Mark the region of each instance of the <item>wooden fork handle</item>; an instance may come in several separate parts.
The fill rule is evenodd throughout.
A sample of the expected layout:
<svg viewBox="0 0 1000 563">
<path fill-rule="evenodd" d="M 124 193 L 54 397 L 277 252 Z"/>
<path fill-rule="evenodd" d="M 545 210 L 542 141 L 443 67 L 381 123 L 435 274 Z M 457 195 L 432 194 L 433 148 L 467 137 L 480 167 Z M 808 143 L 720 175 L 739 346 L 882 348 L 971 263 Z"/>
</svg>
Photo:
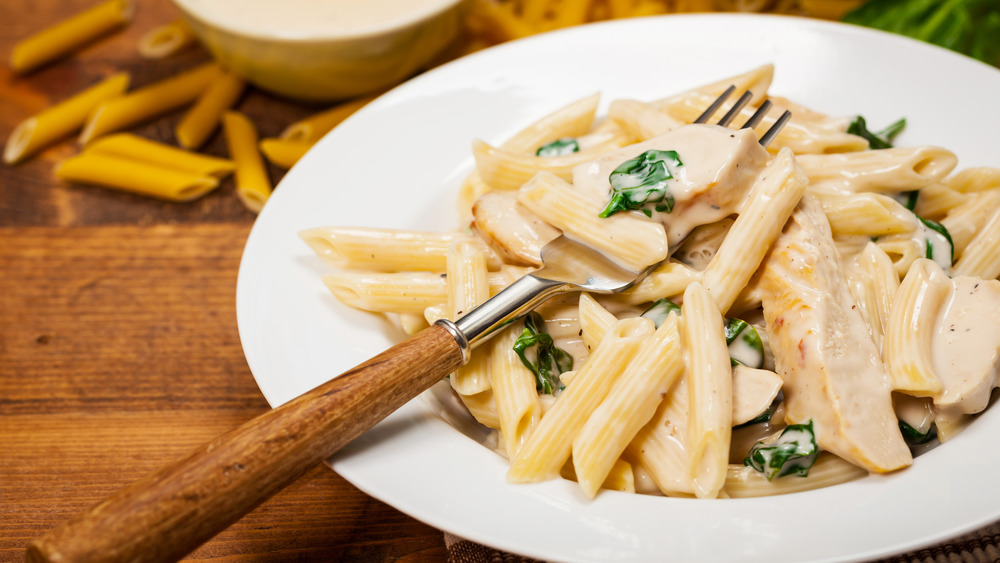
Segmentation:
<svg viewBox="0 0 1000 563">
<path fill-rule="evenodd" d="M 462 364 L 462 351 L 449 331 L 436 324 L 344 374 L 283 405 L 260 416 L 206 444 L 181 461 L 127 487 L 110 498 L 30 543 L 27 554 L 28 561 L 169 561 L 179 559 L 247 513 Z"/>
</svg>

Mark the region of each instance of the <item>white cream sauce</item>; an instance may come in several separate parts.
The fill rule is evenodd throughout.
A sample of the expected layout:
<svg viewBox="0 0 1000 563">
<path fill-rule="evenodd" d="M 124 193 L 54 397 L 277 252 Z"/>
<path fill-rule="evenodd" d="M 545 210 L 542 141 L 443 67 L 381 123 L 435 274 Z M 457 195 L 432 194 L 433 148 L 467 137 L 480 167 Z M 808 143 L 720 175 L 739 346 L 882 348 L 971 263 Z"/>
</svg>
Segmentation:
<svg viewBox="0 0 1000 563">
<path fill-rule="evenodd" d="M 428 12 L 452 3 L 451 0 L 290 0 L 283 1 L 266 0 L 190 0 L 190 4 L 201 13 L 214 20 L 224 22 L 237 29 L 267 30 L 278 33 L 299 34 L 331 34 L 346 33 L 377 27 L 388 22 L 403 20 L 415 15 Z"/>
<path fill-rule="evenodd" d="M 988 404 L 992 390 L 996 386 L 1000 365 L 1000 281 L 961 276 L 948 281 L 952 287 L 937 324 L 932 340 L 932 356 L 935 370 L 942 384 L 942 393 L 935 398 L 935 404 L 944 408 L 953 407 L 964 413 L 970 414 L 982 411 Z"/>
</svg>

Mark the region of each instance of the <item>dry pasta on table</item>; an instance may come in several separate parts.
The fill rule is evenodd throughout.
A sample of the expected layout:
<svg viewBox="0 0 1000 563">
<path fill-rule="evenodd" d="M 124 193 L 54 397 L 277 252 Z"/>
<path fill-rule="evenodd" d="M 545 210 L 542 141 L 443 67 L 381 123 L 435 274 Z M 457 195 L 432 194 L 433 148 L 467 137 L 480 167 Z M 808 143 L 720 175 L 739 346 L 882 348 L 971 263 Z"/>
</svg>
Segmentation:
<svg viewBox="0 0 1000 563">
<path fill-rule="evenodd" d="M 768 93 L 775 68 L 767 65 L 702 87 L 653 100 L 611 100 L 604 116 L 594 95 L 570 101 L 498 145 L 470 139 L 475 166 L 456 197 L 464 223 L 451 232 L 427 233 L 353 227 L 315 227 L 301 232 L 303 240 L 341 271 L 325 276 L 331 291 L 346 304 L 378 314 L 397 314 L 404 329 L 445 317 L 455 319 L 539 265 L 543 246 L 561 234 L 592 246 L 631 271 L 650 270 L 644 280 L 619 295 L 566 295 L 549 302 L 509 326 L 472 354 L 472 363 L 450 376 L 452 390 L 480 423 L 497 431 L 497 453 L 510 459 L 508 479 L 516 483 L 561 478 L 577 480 L 585 497 L 593 498 L 601 488 L 700 498 L 762 496 L 830 486 L 866 475 L 905 470 L 921 452 L 947 441 L 986 408 L 998 382 L 1000 241 L 1000 168 L 958 169 L 958 157 L 944 146 L 891 146 L 904 121 L 876 134 L 859 119 L 833 117 Z M 746 118 L 766 100 L 793 113 L 792 122 L 765 148 L 758 140 L 774 118 L 745 129 L 690 123 L 730 83 L 754 92 Z M 507 22 L 507 33 L 517 34 L 523 18 L 542 18 L 525 7 L 515 15 L 510 4 L 496 4 L 478 16 Z"/>
</svg>

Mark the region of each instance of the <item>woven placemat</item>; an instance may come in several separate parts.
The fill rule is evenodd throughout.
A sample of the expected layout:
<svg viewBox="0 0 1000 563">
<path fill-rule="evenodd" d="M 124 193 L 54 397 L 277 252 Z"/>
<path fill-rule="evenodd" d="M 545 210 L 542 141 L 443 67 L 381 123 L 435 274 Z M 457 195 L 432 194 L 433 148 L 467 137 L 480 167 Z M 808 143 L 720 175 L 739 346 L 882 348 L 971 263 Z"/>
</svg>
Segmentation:
<svg viewBox="0 0 1000 563">
<path fill-rule="evenodd" d="M 973 532 L 957 537 L 947 542 L 884 559 L 877 560 L 878 563 L 971 563 L 1000 562 L 1000 522 L 996 522 Z M 448 556 L 448 563 L 529 563 L 535 560 L 522 557 L 491 548 L 445 533 L 444 538 Z"/>
</svg>

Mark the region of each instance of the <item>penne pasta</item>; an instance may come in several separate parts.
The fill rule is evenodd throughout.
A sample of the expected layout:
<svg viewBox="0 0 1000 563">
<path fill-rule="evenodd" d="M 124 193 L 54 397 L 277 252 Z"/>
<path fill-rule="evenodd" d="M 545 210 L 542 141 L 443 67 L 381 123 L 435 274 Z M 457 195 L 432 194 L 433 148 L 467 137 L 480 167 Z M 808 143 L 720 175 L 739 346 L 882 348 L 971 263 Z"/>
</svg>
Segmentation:
<svg viewBox="0 0 1000 563">
<path fill-rule="evenodd" d="M 194 101 L 210 83 L 218 71 L 216 64 L 208 63 L 191 70 L 141 88 L 124 96 L 106 101 L 98 106 L 90 115 L 85 124 L 79 140 L 81 144 L 85 145 L 100 136 L 125 129 Z"/>
<path fill-rule="evenodd" d="M 235 164 L 235 179 L 237 195 L 247 208 L 256 213 L 262 209 L 271 193 L 271 185 L 265 165 L 257 148 L 257 133 L 255 127 L 245 115 L 232 111 L 226 111 L 223 115 L 222 120 L 229 153 Z"/>
<path fill-rule="evenodd" d="M 340 104 L 332 108 L 292 123 L 283 130 L 279 137 L 287 141 L 315 143 L 331 130 L 353 114 L 376 98 L 380 93 L 360 97 Z"/>
<path fill-rule="evenodd" d="M 721 311 L 727 311 L 733 304 L 756 270 L 805 192 L 808 181 L 797 165 L 790 149 L 782 149 L 776 158 L 766 168 L 759 181 L 752 189 L 749 200 L 733 224 L 718 251 L 701 275 L 701 283 L 715 301 Z"/>
<path fill-rule="evenodd" d="M 513 347 L 522 326 L 519 322 L 494 338 L 488 345 L 489 368 L 491 384 L 498 415 L 499 425 L 508 459 L 514 458 L 527 438 L 531 435 L 540 420 L 541 410 L 534 376 L 520 361 Z"/>
<path fill-rule="evenodd" d="M 559 398 L 542 418 L 536 429 L 525 442 L 516 457 L 512 459 L 507 479 L 514 482 L 540 481 L 557 477 L 560 469 L 570 457 L 573 440 L 587 419 L 605 397 L 611 386 L 634 355 L 643 339 L 653 332 L 652 322 L 645 319 L 631 319 L 620 321 L 614 325 L 591 356 L 583 369 L 578 372 Z"/>
<path fill-rule="evenodd" d="M 485 257 L 473 243 L 459 240 L 452 244 L 447 252 L 445 281 L 447 291 L 449 314 L 450 320 L 457 320 L 491 297 Z M 461 395 L 473 395 L 490 389 L 490 366 L 487 355 L 475 353 L 468 362 L 451 374 L 450 381 L 453 389 Z"/>
<path fill-rule="evenodd" d="M 99 105 L 110 99 L 121 96 L 128 88 L 130 78 L 127 73 L 118 73 L 68 99 L 57 104 L 20 123 L 12 132 L 5 146 L 3 158 L 6 164 L 15 164 L 33 155 L 42 149 L 80 129 L 92 111 Z"/>
<path fill-rule="evenodd" d="M 377 271 L 423 271 L 443 273 L 446 269 L 448 249 L 458 240 L 476 240 L 461 233 L 446 233 L 353 227 L 319 227 L 301 231 L 299 235 L 321 258 L 339 267 Z M 497 267 L 496 260 L 488 257 L 488 264 Z M 480 245 L 481 252 L 486 252 L 486 245 Z"/>
<path fill-rule="evenodd" d="M 165 168 L 171 168 L 197 175 L 208 176 L 221 179 L 230 175 L 235 170 L 235 164 L 230 160 L 187 151 L 128 133 L 119 133 L 103 137 L 90 144 L 84 152 L 88 154 L 106 154 L 147 163 Z"/>
<path fill-rule="evenodd" d="M 566 182 L 550 174 L 539 173 L 519 191 L 517 200 L 536 215 L 555 227 L 616 258 L 624 267 L 637 271 L 666 258 L 668 253 L 667 238 L 661 224 L 636 217 L 632 215 L 618 214 L 604 219 L 599 216 L 602 204 L 582 197 L 578 192 L 574 192 Z"/>
<path fill-rule="evenodd" d="M 182 19 L 178 19 L 172 22 L 158 26 L 141 37 L 138 46 L 139 54 L 145 58 L 152 59 L 162 59 L 173 55 L 193 45 L 197 42 L 195 35 L 186 22 Z"/>
<path fill-rule="evenodd" d="M 111 154 L 86 152 L 61 162 L 55 169 L 56 176 L 67 182 L 97 185 L 172 201 L 189 201 L 202 196 L 218 187 L 218 179 L 211 176 L 197 174 L 138 161 Z"/>
<path fill-rule="evenodd" d="M 259 147 L 260 151 L 270 163 L 285 169 L 289 169 L 311 149 L 314 143 L 307 141 L 302 141 L 279 138 L 265 138 L 260 140 Z"/>
<path fill-rule="evenodd" d="M 220 69 L 195 103 L 184 116 L 175 129 L 175 136 L 182 147 L 190 149 L 196 149 L 202 146 L 213 132 L 218 128 L 223 113 L 234 105 L 243 93 L 245 86 L 245 81 L 240 77 L 224 69 Z"/>
<path fill-rule="evenodd" d="M 728 463 L 732 421 L 732 371 L 725 338 L 722 316 L 711 294 L 700 283 L 696 282 L 689 285 L 684 294 L 681 316 L 681 332 L 687 354 L 685 361 L 688 378 L 690 420 L 688 431 L 691 455 L 688 468 L 695 495 L 700 498 L 716 498 L 724 485 Z"/>
<path fill-rule="evenodd" d="M 684 371 L 677 315 L 669 315 L 664 323 L 642 343 L 616 384 L 588 419 L 574 439 L 572 447 L 572 457 L 578 483 L 589 498 L 593 498 L 612 470 L 614 465 L 641 428 L 652 418 L 659 404 L 676 379 Z"/>
<path fill-rule="evenodd" d="M 106 0 L 88 9 L 61 21 L 15 44 L 10 54 L 10 67 L 16 73 L 27 73 L 67 55 L 109 32 L 124 25 L 130 21 L 134 12 L 134 3 L 130 0 Z"/>
</svg>

